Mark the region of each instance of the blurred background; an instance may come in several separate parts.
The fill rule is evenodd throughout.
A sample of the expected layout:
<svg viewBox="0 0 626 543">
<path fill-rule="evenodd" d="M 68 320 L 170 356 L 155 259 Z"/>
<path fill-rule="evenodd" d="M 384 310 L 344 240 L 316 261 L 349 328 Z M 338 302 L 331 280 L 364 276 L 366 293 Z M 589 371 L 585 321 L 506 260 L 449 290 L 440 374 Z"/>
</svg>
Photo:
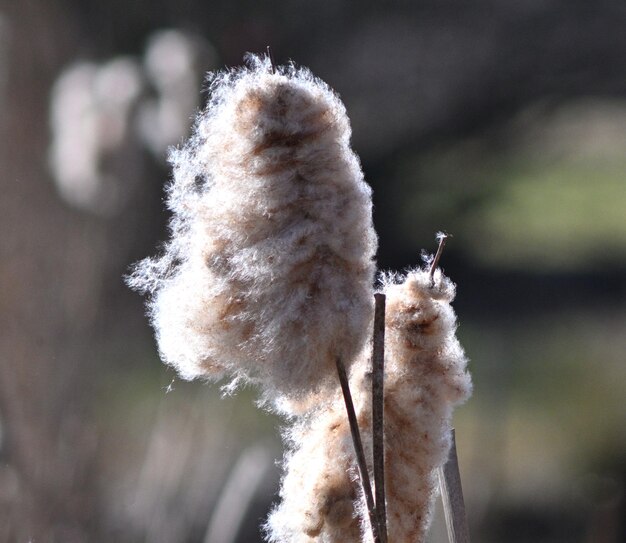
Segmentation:
<svg viewBox="0 0 626 543">
<path fill-rule="evenodd" d="M 254 543 L 261 540 L 258 527 L 277 495 L 281 421 L 255 409 L 252 389 L 221 400 L 218 387 L 182 382 L 160 363 L 140 297 L 125 288 L 122 278 L 131 263 L 152 254 L 167 235 L 162 185 L 168 180 L 167 149 L 187 137 L 193 114 L 207 97 L 201 92 L 205 71 L 240 64 L 245 51 L 261 52 L 270 45 L 279 64 L 290 59 L 307 66 L 339 92 L 353 121 L 353 143 L 374 193 L 380 269 L 400 270 L 420 262 L 420 250 L 434 251 L 437 230 L 453 233 L 441 265 L 458 285 L 459 336 L 471 360 L 476 392 L 454 419 L 472 539 L 481 543 L 615 543 L 626 540 L 626 5 L 622 0 L 589 2 L 582 0 L 265 1 L 237 0 L 0 0 L 0 542 Z M 439 512 L 429 542 L 447 542 Z"/>
</svg>

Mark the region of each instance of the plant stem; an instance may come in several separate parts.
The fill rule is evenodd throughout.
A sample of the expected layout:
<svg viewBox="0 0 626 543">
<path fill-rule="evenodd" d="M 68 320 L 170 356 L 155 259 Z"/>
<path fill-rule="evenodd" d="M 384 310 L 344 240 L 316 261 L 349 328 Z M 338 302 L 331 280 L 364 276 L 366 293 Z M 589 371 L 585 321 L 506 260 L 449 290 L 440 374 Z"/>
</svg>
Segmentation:
<svg viewBox="0 0 626 543">
<path fill-rule="evenodd" d="M 445 465 L 438 470 L 439 480 L 447 529 L 449 540 L 450 543 L 470 543 L 469 533 L 466 516 L 458 462 L 454 428 L 451 437 L 452 442 L 448 460 Z"/>
<path fill-rule="evenodd" d="M 376 510 L 367 466 L 356 415 L 344 364 L 340 358 L 336 358 L 336 365 L 345 403 L 353 442 L 360 476 L 361 483 L 367 504 L 374 543 L 381 543 L 377 514 Z"/>
<path fill-rule="evenodd" d="M 268 58 L 269 58 L 271 66 L 272 73 L 275 74 L 276 72 L 276 65 L 271 47 L 268 45 L 266 48 Z"/>
<path fill-rule="evenodd" d="M 385 308 L 386 296 L 381 293 L 375 293 L 375 309 L 373 339 L 372 374 L 372 424 L 373 446 L 373 465 L 375 489 L 375 503 L 378 519 L 381 541 L 383 543 L 387 543 L 387 523 L 386 514 L 385 491 L 384 460 L 385 462 L 384 447 L 384 351 L 385 329 Z"/>
<path fill-rule="evenodd" d="M 430 279 L 431 287 L 434 286 L 434 274 L 444 249 L 447 239 L 452 236 L 446 233 L 440 233 L 436 236 L 439 240 L 439 245 L 436 253 L 433 259 L 430 270 Z"/>
</svg>

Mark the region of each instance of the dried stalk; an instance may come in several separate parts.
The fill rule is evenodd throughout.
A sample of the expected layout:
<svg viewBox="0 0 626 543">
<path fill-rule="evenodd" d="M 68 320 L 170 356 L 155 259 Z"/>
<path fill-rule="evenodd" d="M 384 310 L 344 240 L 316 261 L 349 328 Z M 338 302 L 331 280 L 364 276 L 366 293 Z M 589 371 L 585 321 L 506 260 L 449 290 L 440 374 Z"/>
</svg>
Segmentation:
<svg viewBox="0 0 626 543">
<path fill-rule="evenodd" d="M 430 272 L 430 278 L 431 286 L 434 286 L 434 274 L 444 249 L 447 239 L 452 236 L 449 234 L 441 232 L 436 236 L 439 240 L 439 245 L 436 253 L 431 264 Z"/>
<path fill-rule="evenodd" d="M 276 74 L 276 65 L 271 47 L 268 45 L 266 48 L 267 55 L 270 61 L 272 73 Z"/>
<path fill-rule="evenodd" d="M 374 543 L 381 543 L 379 527 L 376 510 L 363 447 L 355 411 L 344 364 L 340 358 L 336 358 L 336 363 L 339 379 L 343 394 L 353 442 L 358 466 L 361 484 L 363 489 L 369 514 Z"/>
<path fill-rule="evenodd" d="M 387 543 L 387 529 L 384 466 L 385 461 L 384 448 L 384 351 L 385 329 L 385 295 L 378 292 L 375 296 L 375 308 L 373 342 L 372 371 L 372 424 L 373 446 L 373 465 L 375 488 L 375 503 L 378 520 L 381 542 Z"/>
<path fill-rule="evenodd" d="M 450 543 L 470 543 L 469 533 L 458 464 L 455 435 L 454 429 L 452 429 L 452 443 L 448 460 L 445 465 L 438 470 L 439 480 L 448 535 Z"/>
</svg>

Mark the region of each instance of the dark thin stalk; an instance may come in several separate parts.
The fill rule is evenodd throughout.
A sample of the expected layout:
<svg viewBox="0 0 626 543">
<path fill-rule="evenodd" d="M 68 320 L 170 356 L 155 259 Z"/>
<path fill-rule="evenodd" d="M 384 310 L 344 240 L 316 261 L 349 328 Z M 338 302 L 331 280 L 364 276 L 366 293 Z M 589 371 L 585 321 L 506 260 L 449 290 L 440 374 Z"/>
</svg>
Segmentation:
<svg viewBox="0 0 626 543">
<path fill-rule="evenodd" d="M 380 535 L 375 505 L 363 447 L 361 439 L 355 410 L 344 365 L 340 358 L 336 358 L 336 363 L 339 379 L 343 394 L 357 461 L 361 483 L 366 500 L 373 535 L 374 543 L 381 543 Z"/>
<path fill-rule="evenodd" d="M 276 74 L 276 65 L 271 47 L 268 45 L 266 48 L 268 58 L 269 58 L 271 66 L 272 73 Z"/>
<path fill-rule="evenodd" d="M 372 424 L 373 446 L 373 465 L 375 489 L 375 503 L 378 519 L 381 541 L 383 543 L 387 543 L 387 526 L 385 497 L 384 454 L 384 351 L 385 329 L 385 308 L 386 296 L 381 293 L 375 293 L 375 312 L 374 319 L 372 369 Z"/>
<path fill-rule="evenodd" d="M 439 240 L 439 245 L 436 253 L 433 259 L 430 270 L 430 281 L 431 287 L 434 286 L 434 274 L 439 262 L 445 246 L 447 239 L 452 236 L 446 233 L 440 233 L 436 236 Z"/>
<path fill-rule="evenodd" d="M 448 460 L 444 466 L 439 469 L 439 480 L 447 529 L 449 540 L 450 543 L 470 543 L 469 533 L 461 483 L 458 461 L 454 429 L 452 429 L 452 443 Z"/>
</svg>

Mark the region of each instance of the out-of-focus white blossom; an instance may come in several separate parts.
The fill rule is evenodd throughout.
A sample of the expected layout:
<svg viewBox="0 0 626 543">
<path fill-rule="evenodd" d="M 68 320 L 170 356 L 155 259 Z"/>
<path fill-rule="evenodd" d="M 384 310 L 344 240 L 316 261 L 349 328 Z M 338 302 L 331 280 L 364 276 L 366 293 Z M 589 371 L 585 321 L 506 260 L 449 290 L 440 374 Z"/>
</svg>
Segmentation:
<svg viewBox="0 0 626 543">
<path fill-rule="evenodd" d="M 155 96 L 142 102 L 138 116 L 138 126 L 142 139 L 154 155 L 160 158 L 164 157 L 164 150 L 170 146 L 179 144 L 188 134 L 191 116 L 199 106 L 198 93 L 201 72 L 199 68 L 200 60 L 209 57 L 210 65 L 214 63 L 215 54 L 210 47 L 196 38 L 177 30 L 166 30 L 156 33 L 149 39 L 144 58 L 145 71 L 156 92 Z"/>
<path fill-rule="evenodd" d="M 430 523 L 437 490 L 436 469 L 445 463 L 449 452 L 452 409 L 467 398 L 471 391 L 471 381 L 466 369 L 467 360 L 455 336 L 456 319 L 450 304 L 454 296 L 454 285 L 438 271 L 432 288 L 428 271 L 417 270 L 398 280 L 388 277 L 382 290 L 387 295 L 385 385 L 385 460 L 388 539 L 392 542 L 423 543 Z M 356 543 L 371 541 L 367 510 L 357 480 L 355 459 L 342 397 L 338 394 L 335 401 L 292 427 L 288 434 L 290 450 L 286 455 L 284 476 L 280 493 L 282 501 L 270 515 L 267 526 L 269 540 L 273 543 Z M 367 459 L 371 457 L 371 359 L 366 351 L 353 366 L 351 386 Z"/>
<path fill-rule="evenodd" d="M 99 214 L 109 214 L 118 208 L 123 197 L 125 189 L 112 171 L 108 171 L 104 164 L 106 158 L 124 145 L 131 136 L 129 113 L 139 97 L 142 89 L 142 77 L 138 66 L 131 58 L 118 58 L 101 66 L 81 61 L 65 69 L 52 89 L 51 102 L 51 125 L 53 136 L 50 152 L 50 164 L 57 189 L 64 200 L 76 207 Z"/>
<path fill-rule="evenodd" d="M 50 111 L 52 138 L 49 154 L 51 172 L 60 195 L 69 204 L 85 211 L 103 215 L 112 215 L 122 208 L 143 172 L 142 146 L 163 161 L 169 146 L 179 143 L 187 133 L 190 119 L 198 105 L 197 90 L 208 48 L 176 29 L 156 33 L 149 40 L 144 61 L 130 57 L 117 57 L 101 64 L 90 62 L 77 62 L 64 69 L 52 89 Z"/>
<path fill-rule="evenodd" d="M 213 74 L 209 107 L 199 116 L 192 139 L 171 157 L 175 177 L 168 190 L 168 204 L 173 213 L 171 225 L 172 237 L 162 257 L 141 262 L 129 280 L 130 286 L 151 293 L 149 307 L 162 358 L 185 378 L 229 379 L 233 382 L 248 381 L 260 384 L 266 399 L 279 404 L 288 411 L 303 409 L 300 400 L 327 387 L 336 388 L 335 358 L 340 357 L 349 365 L 365 340 L 373 307 L 372 286 L 376 240 L 371 218 L 371 190 L 363 179 L 359 161 L 349 146 L 350 128 L 344 106 L 328 86 L 305 69 L 291 66 L 274 69 L 267 58 L 249 57 L 249 67 Z"/>
</svg>

